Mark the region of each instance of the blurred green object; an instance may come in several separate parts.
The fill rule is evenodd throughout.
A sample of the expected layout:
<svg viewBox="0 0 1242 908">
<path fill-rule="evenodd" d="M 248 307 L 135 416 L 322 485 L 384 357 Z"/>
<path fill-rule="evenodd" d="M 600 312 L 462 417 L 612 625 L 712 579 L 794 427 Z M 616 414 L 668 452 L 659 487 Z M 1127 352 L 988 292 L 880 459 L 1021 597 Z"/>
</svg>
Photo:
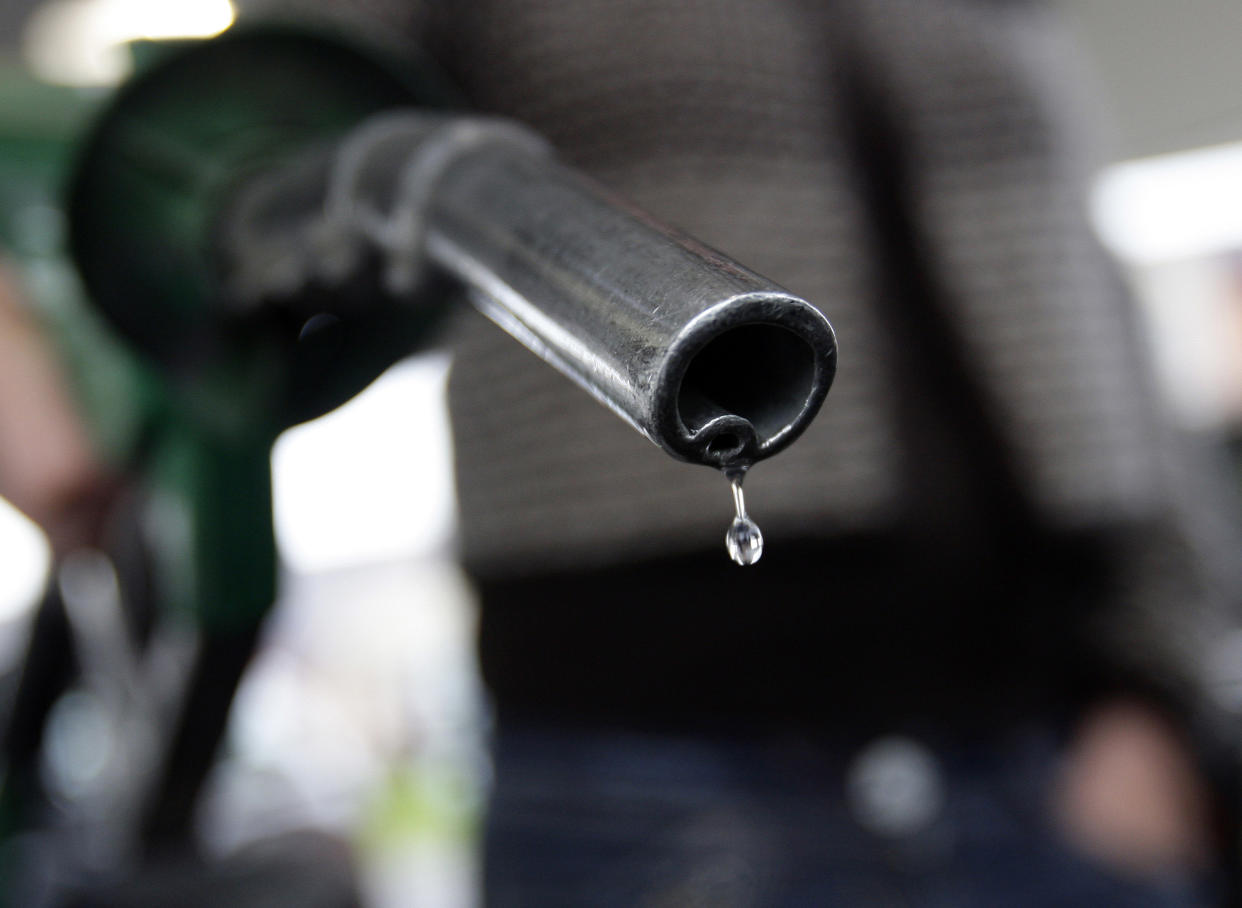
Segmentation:
<svg viewBox="0 0 1242 908">
<path fill-rule="evenodd" d="M 62 352 L 92 432 L 105 459 L 120 471 L 138 470 L 167 522 L 177 512 L 182 532 L 159 532 L 156 571 L 167 608 L 194 616 L 200 626 L 234 628 L 261 620 L 275 597 L 276 554 L 270 515 L 269 447 L 282 429 L 342 404 L 417 345 L 434 323 L 433 313 L 414 307 L 367 305 L 313 333 L 262 312 L 236 316 L 213 277 L 212 230 L 231 189 L 255 172 L 319 144 L 331 143 L 371 113 L 401 105 L 444 106 L 451 95 L 430 70 L 320 27 L 259 25 L 229 31 L 213 40 L 142 46 L 139 73 L 112 94 L 44 84 L 14 66 L 5 67 L 0 93 L 0 244 L 16 260 L 30 299 Z M 78 272 L 68 264 L 66 231 Z"/>
<path fill-rule="evenodd" d="M 270 445 L 284 428 L 334 408 L 424 342 L 448 300 L 433 306 L 399 305 L 364 284 L 349 288 L 350 299 L 311 299 L 309 311 L 331 311 L 332 318 L 298 324 L 285 310 L 233 306 L 215 274 L 215 230 L 235 188 L 276 164 L 335 142 L 370 114 L 399 106 L 444 107 L 454 99 L 434 73 L 407 53 L 395 56 L 320 27 L 261 25 L 235 28 L 209 41 L 142 46 L 137 75 L 110 95 L 42 84 L 14 67 L 0 67 L 0 250 L 15 262 L 33 304 L 63 356 L 103 458 L 147 491 L 144 527 L 161 615 L 192 623 L 201 638 L 190 690 L 182 700 L 144 830 L 183 832 L 258 627 L 276 597 L 277 556 L 271 513 Z M 29 822 L 11 777 L 0 792 L 0 839 Z"/>
<path fill-rule="evenodd" d="M 336 141 L 370 114 L 400 106 L 444 106 L 452 96 L 432 71 L 405 52 L 399 55 L 322 27 L 265 24 L 233 29 L 209 41 L 143 47 L 141 70 L 96 113 L 84 139 L 76 145 L 67 198 L 71 250 L 93 305 L 162 377 L 164 404 L 145 432 L 160 516 L 180 529 L 162 533 L 160 582 L 173 607 L 193 614 L 202 626 L 234 630 L 258 622 L 275 596 L 276 553 L 271 522 L 270 447 L 278 433 L 291 424 L 319 415 L 347 400 L 422 341 L 436 320 L 432 309 L 351 299 L 320 332 L 308 331 L 277 310 L 238 310 L 216 277 L 214 231 L 236 187 L 288 159 Z"/>
<path fill-rule="evenodd" d="M 220 284 L 215 266 L 216 228 L 236 187 L 277 165 L 333 143 L 369 115 L 400 106 L 443 107 L 452 99 L 443 82 L 406 50 L 390 53 L 325 30 L 264 25 L 235 29 L 213 40 L 184 46 L 160 55 L 120 90 L 95 123 L 81 148 L 69 198 L 72 251 L 94 302 L 137 348 L 160 364 L 177 382 L 196 386 L 186 400 L 208 422 L 254 415 L 282 427 L 337 406 L 418 344 L 433 319 L 426 308 L 370 306 L 365 287 L 349 303 L 362 317 L 333 306 L 332 313 L 348 323 L 330 343 L 299 343 L 302 324 L 291 324 L 274 311 L 243 311 Z M 239 402 L 230 380 L 246 373 L 249 398 Z"/>
</svg>

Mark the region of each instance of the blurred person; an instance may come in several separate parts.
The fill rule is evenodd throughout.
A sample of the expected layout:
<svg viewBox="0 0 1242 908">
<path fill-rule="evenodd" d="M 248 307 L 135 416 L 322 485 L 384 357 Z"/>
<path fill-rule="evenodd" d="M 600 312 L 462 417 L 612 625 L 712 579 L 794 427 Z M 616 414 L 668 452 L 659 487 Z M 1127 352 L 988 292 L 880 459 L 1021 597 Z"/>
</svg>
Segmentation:
<svg viewBox="0 0 1242 908">
<path fill-rule="evenodd" d="M 1162 422 L 1129 297 L 1083 219 L 1082 190 L 1092 162 L 1080 69 L 1047 4 L 1028 0 L 852 0 L 830 3 L 729 0 L 482 0 L 463 4 L 358 3 L 371 19 L 404 29 L 447 71 L 478 110 L 514 117 L 546 135 L 565 158 L 647 209 L 823 307 L 841 337 L 841 368 L 824 412 L 797 445 L 755 469 L 746 486 L 769 547 L 757 568 L 735 569 L 721 550 L 730 504 L 723 478 L 674 463 L 480 317 L 462 316 L 451 386 L 464 561 L 481 594 L 480 663 L 495 705 L 495 784 L 486 830 L 486 902 L 496 905 L 1202 905 L 1217 899 L 1230 809 L 1211 782 L 1209 741 L 1228 741 L 1231 730 L 1213 703 L 1202 668 L 1239 599 L 1238 555 L 1223 475 L 1198 462 Z"/>
<path fill-rule="evenodd" d="M 451 386 L 464 562 L 480 592 L 480 663 L 495 706 L 493 794 L 486 828 L 486 902 L 499 905 L 1191 906 L 1219 899 L 1232 810 L 1214 756 L 1235 731 L 1213 701 L 1204 668 L 1239 599 L 1238 548 L 1224 475 L 1177 440 L 1162 420 L 1125 286 L 1087 228 L 1081 196 L 1092 158 L 1080 67 L 1047 4 L 1033 0 L 516 0 L 449 4 L 363 0 L 343 6 L 406 35 L 433 56 L 478 110 L 517 118 L 547 136 L 565 158 L 647 209 L 823 307 L 841 337 L 841 368 L 823 415 L 790 450 L 756 468 L 746 484 L 769 549 L 755 569 L 734 568 L 721 550 L 730 501 L 723 478 L 675 463 L 479 317 L 461 316 Z"/>
</svg>

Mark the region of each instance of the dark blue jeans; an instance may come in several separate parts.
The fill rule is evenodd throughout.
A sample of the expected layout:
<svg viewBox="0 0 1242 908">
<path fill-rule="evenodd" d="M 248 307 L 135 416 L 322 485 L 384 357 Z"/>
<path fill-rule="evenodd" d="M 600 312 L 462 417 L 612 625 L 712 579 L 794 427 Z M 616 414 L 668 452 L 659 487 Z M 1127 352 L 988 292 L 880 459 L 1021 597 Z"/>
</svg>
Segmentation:
<svg viewBox="0 0 1242 908">
<path fill-rule="evenodd" d="M 1203 881 L 1183 877 L 1131 879 L 1091 861 L 1062 842 L 1046 815 L 1047 794 L 1057 755 L 1052 733 L 1031 729 L 989 737 L 985 743 L 938 742 L 916 735 L 902 740 L 915 756 L 913 773 L 889 766 L 888 774 L 859 772 L 859 743 L 776 736 L 682 736 L 501 725 L 495 740 L 495 782 L 485 839 L 485 903 L 493 908 L 576 906 L 812 906 L 824 908 L 1183 908 L 1213 904 Z M 885 787 L 907 790 L 915 814 L 892 813 L 885 821 Z M 868 813 L 868 799 L 878 799 L 879 819 Z"/>
</svg>

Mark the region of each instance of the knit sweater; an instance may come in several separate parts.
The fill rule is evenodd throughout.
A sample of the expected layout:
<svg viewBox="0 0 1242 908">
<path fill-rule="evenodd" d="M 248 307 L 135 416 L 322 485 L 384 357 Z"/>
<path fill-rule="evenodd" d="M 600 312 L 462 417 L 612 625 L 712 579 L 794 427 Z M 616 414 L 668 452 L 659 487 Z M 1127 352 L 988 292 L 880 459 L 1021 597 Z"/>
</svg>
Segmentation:
<svg viewBox="0 0 1242 908">
<path fill-rule="evenodd" d="M 1029 610 L 1091 590 L 1091 607 L 1049 619 L 1102 658 L 1165 688 L 1197 689 L 1204 655 L 1238 601 L 1238 557 L 1216 470 L 1197 461 L 1167 428 L 1153 389 L 1131 299 L 1085 222 L 1083 192 L 1091 164 L 1091 118 L 1073 48 L 1043 4 L 1029 0 L 680 0 L 477 0 L 467 3 L 372 3 L 366 13 L 410 33 L 448 73 L 478 110 L 518 118 L 548 138 L 564 158 L 646 209 L 818 305 L 835 326 L 841 347 L 837 381 L 819 418 L 789 450 L 755 468 L 747 480 L 748 501 L 772 552 L 790 546 L 850 571 L 834 554 L 867 539 L 881 556 L 864 569 L 950 587 L 944 602 L 973 572 L 992 576 L 994 589 L 1029 593 L 1049 548 L 1089 547 L 1100 569 L 1067 571 L 1040 596 L 1017 595 Z M 728 600 L 737 579 L 721 544 L 731 508 L 727 485 L 714 471 L 675 462 L 482 318 L 467 313 L 458 322 L 450 387 L 464 563 L 492 592 L 529 578 L 581 575 L 711 553 L 720 559 L 701 593 Z M 822 614 L 869 609 L 864 581 L 850 578 L 851 598 Z M 1002 649 L 1013 650 L 1027 614 L 1000 631 Z M 607 646 L 587 628 L 580 647 Z M 636 580 L 631 596 L 662 597 Z"/>
</svg>

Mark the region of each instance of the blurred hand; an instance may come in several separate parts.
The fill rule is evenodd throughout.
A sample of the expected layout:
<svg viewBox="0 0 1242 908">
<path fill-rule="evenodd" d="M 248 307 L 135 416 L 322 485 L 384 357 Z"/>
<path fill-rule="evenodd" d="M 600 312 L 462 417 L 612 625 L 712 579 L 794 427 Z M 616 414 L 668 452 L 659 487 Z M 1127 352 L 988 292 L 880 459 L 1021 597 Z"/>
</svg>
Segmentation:
<svg viewBox="0 0 1242 908">
<path fill-rule="evenodd" d="M 83 546 L 96 544 L 117 483 L 96 455 L 56 354 L 35 320 L 22 303 L 15 279 L 0 263 L 0 494 L 44 529 L 57 556 Z"/>
<path fill-rule="evenodd" d="M 1212 855 L 1210 831 L 1210 796 L 1185 740 L 1169 721 L 1152 708 L 1136 700 L 1115 700 L 1098 705 L 1087 715 L 1069 751 L 1055 795 L 1054 810 L 1068 839 L 1085 853 L 1124 872 L 1145 877 L 1209 866 Z"/>
</svg>

